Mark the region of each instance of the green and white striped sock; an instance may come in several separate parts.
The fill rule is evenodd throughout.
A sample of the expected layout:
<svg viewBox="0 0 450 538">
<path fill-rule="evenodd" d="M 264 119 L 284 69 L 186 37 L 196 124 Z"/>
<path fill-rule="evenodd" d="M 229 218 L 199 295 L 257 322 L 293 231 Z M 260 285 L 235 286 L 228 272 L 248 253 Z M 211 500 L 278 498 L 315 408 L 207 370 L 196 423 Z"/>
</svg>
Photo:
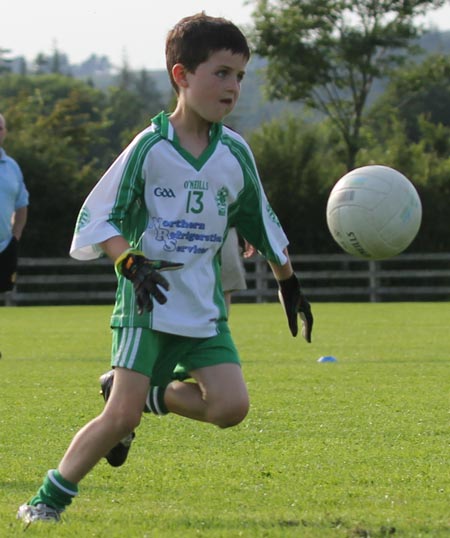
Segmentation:
<svg viewBox="0 0 450 538">
<path fill-rule="evenodd" d="M 62 511 L 71 503 L 73 498 L 78 494 L 78 486 L 64 479 L 58 470 L 49 470 L 44 480 L 42 485 L 35 496 L 30 500 L 29 504 L 34 506 L 40 503 L 42 503 Z"/>
<path fill-rule="evenodd" d="M 145 408 L 145 412 L 151 412 L 157 415 L 165 415 L 169 413 L 164 401 L 164 394 L 167 387 L 165 386 L 151 386 L 148 393 Z"/>
</svg>

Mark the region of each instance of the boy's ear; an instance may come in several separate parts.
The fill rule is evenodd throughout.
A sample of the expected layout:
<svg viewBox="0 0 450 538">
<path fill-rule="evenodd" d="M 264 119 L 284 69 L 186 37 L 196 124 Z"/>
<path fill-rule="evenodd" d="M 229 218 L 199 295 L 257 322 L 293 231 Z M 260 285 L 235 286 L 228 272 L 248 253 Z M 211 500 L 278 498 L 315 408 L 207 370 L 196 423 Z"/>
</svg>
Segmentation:
<svg viewBox="0 0 450 538">
<path fill-rule="evenodd" d="M 174 80 L 179 87 L 184 88 L 188 86 L 188 84 L 186 76 L 186 70 L 183 64 L 177 63 L 172 68 L 172 75 Z"/>
</svg>

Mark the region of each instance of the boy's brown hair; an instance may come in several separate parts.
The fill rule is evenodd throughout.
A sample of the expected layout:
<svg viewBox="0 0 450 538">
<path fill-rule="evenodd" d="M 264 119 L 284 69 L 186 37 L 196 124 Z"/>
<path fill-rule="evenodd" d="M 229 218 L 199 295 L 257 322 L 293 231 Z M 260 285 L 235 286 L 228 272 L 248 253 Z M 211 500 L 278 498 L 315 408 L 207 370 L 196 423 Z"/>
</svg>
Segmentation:
<svg viewBox="0 0 450 538">
<path fill-rule="evenodd" d="M 250 50 L 246 38 L 236 25 L 227 19 L 208 16 L 203 12 L 182 19 L 169 31 L 166 41 L 166 66 L 172 85 L 178 95 L 179 89 L 172 76 L 172 69 L 175 64 L 180 63 L 191 73 L 195 72 L 198 65 L 208 60 L 209 56 L 213 53 L 220 50 L 229 50 L 234 54 L 241 54 L 248 60 L 250 56 Z"/>
</svg>

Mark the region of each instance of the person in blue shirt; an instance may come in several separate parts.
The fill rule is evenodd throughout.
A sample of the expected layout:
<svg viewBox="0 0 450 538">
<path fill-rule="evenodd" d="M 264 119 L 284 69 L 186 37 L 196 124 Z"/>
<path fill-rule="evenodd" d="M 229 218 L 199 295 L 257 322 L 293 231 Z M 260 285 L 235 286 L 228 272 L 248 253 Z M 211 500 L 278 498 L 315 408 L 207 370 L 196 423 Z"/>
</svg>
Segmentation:
<svg viewBox="0 0 450 538">
<path fill-rule="evenodd" d="M 27 221 L 29 194 L 25 185 L 21 169 L 15 160 L 8 156 L 2 146 L 7 133 L 5 117 L 0 113 L 0 292 L 12 291 L 15 283 L 17 271 L 18 244 L 20 240 Z"/>
</svg>

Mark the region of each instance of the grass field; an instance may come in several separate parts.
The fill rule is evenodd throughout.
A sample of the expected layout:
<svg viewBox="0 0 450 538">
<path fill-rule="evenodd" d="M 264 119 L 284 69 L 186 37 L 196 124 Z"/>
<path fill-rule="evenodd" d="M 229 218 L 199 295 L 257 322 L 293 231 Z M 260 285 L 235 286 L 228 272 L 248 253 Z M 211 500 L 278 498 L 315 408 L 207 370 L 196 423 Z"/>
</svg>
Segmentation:
<svg viewBox="0 0 450 538">
<path fill-rule="evenodd" d="M 290 336 L 279 305 L 233 305 L 231 324 L 241 355 L 253 406 L 245 422 L 235 428 L 223 430 L 170 415 L 162 418 L 145 416 L 126 466 L 114 470 L 103 460 L 81 484 L 80 495 L 68 509 L 60 525 L 35 524 L 27 529 L 26 536 L 139 538 L 246 537 L 375 537 L 442 538 L 450 536 L 450 398 L 450 303 L 389 304 L 314 304 L 316 323 L 311 346 Z M 109 367 L 109 307 L 0 308 L 1 391 L 0 404 L 0 537 L 24 536 L 21 524 L 15 520 L 16 508 L 34 494 L 47 470 L 56 466 L 76 430 L 102 409 L 97 377 Z M 321 355 L 335 355 L 338 363 L 317 363 Z"/>
</svg>

